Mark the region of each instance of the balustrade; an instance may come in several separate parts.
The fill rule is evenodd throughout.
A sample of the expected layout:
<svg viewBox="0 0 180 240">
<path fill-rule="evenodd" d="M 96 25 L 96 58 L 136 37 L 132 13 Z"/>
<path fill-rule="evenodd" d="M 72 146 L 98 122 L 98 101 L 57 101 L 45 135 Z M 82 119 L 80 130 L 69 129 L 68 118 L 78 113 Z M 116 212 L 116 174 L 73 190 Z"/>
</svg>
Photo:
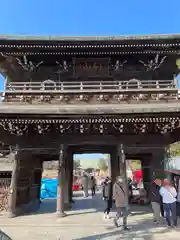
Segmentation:
<svg viewBox="0 0 180 240">
<path fill-rule="evenodd" d="M 177 85 L 174 80 L 142 80 L 132 79 L 128 81 L 127 80 L 123 81 L 124 80 L 118 81 L 71 81 L 55 82 L 51 80 L 47 80 L 43 82 L 13 82 L 6 84 L 5 93 L 11 93 L 9 94 L 15 93 L 17 94 L 40 93 L 46 92 L 51 93 L 78 93 L 83 92 L 81 93 L 115 92 L 138 92 L 136 91 L 145 92 L 153 92 L 178 90 Z"/>
</svg>

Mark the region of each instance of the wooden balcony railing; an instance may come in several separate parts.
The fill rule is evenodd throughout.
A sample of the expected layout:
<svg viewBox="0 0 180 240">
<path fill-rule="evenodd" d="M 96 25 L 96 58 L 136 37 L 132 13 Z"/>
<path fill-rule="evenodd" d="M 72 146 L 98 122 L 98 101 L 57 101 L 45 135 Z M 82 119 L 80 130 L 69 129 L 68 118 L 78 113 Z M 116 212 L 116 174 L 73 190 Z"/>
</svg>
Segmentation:
<svg viewBox="0 0 180 240">
<path fill-rule="evenodd" d="M 12 82 L 7 84 L 5 88 L 5 94 L 31 94 L 52 93 L 52 94 L 63 93 L 67 94 L 74 93 L 108 93 L 139 92 L 166 92 L 179 90 L 178 89 L 177 85 L 174 80 L 143 80 L 139 81 L 135 79 L 131 79 L 133 80 L 125 81 L 85 81 L 67 82 L 69 81 L 60 82 L 56 82 L 49 80 L 42 82 Z"/>
</svg>

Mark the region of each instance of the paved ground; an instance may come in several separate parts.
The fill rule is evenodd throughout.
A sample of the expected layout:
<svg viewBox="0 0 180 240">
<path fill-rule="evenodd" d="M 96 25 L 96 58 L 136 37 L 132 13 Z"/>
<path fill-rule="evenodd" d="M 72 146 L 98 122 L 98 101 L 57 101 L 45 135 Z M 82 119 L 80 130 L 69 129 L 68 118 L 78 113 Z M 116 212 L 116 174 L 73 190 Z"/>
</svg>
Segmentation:
<svg viewBox="0 0 180 240">
<path fill-rule="evenodd" d="M 41 206 L 41 208 L 37 213 L 12 219 L 8 219 L 4 217 L 0 216 L 0 226 L 2 230 L 14 240 L 86 240 L 95 240 L 99 239 L 108 240 L 122 239 L 123 240 L 133 239 L 139 240 L 143 239 L 150 240 L 159 240 L 167 238 L 171 240 L 179 239 L 180 229 L 172 230 L 167 229 L 163 223 L 159 226 L 156 226 L 151 220 L 152 216 L 148 207 L 139 207 L 135 206 L 131 208 L 135 216 L 129 216 L 129 225 L 132 229 L 127 233 L 123 232 L 122 228 L 115 228 L 112 223 L 112 219 L 108 220 L 104 220 L 102 217 L 102 212 L 103 204 L 99 194 L 92 199 L 91 197 L 84 199 L 80 196 L 75 197 L 77 198 L 72 211 L 68 212 L 69 216 L 63 219 L 58 219 L 54 213 L 55 211 L 55 200 L 46 200 Z M 116 214 L 113 212 L 112 217 Z"/>
</svg>

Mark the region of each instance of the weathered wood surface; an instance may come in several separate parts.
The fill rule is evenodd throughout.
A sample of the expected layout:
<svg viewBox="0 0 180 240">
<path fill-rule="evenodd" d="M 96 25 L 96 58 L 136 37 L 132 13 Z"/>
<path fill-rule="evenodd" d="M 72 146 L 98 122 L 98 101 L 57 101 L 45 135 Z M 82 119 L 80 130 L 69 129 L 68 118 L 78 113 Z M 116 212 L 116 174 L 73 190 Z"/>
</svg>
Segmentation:
<svg viewBox="0 0 180 240">
<path fill-rule="evenodd" d="M 32 105 L 22 104 L 24 105 L 16 104 L 12 105 L 2 104 L 0 106 L 0 116 L 1 118 L 1 114 L 50 114 L 59 115 L 76 114 L 80 115 L 81 114 L 112 114 L 135 113 L 161 113 L 176 112 L 180 112 L 180 101 L 175 101 L 177 102 L 169 103 L 158 103 L 154 102 L 154 103 L 131 104 L 107 104 L 101 105 L 103 104 L 87 105 L 82 104 L 76 105 L 70 105 L 66 104 L 62 105 L 52 105 L 48 104 L 38 105 Z"/>
<path fill-rule="evenodd" d="M 100 80 L 94 81 L 66 81 L 59 82 L 50 80 L 47 80 L 43 82 L 13 82 L 6 85 L 5 93 L 12 94 L 12 95 L 19 94 L 26 94 L 59 93 L 89 93 L 115 92 L 119 93 L 120 92 L 140 92 L 138 93 L 145 92 L 170 92 L 173 90 L 178 90 L 174 80 L 150 80 L 152 81 L 133 79 L 128 80 L 120 80 L 122 81 L 114 80 L 104 81 Z"/>
</svg>

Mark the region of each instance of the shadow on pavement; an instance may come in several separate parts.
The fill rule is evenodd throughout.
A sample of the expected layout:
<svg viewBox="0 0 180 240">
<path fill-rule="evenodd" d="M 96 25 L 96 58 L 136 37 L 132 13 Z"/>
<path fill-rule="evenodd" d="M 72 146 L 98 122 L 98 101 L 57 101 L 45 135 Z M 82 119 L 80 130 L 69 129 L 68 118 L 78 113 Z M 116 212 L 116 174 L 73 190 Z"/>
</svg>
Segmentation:
<svg viewBox="0 0 180 240">
<path fill-rule="evenodd" d="M 90 197 L 84 198 L 82 196 L 82 192 L 75 192 L 74 197 L 75 202 L 73 203 L 72 204 L 72 209 L 68 211 L 67 212 L 69 216 L 73 215 L 77 215 L 88 214 L 98 212 L 103 212 L 104 206 L 104 202 L 101 198 L 101 193 L 99 192 L 94 196 L 93 197 L 89 196 Z M 40 214 L 55 213 L 56 211 L 56 199 L 43 199 L 40 208 L 37 212 L 30 213 L 30 215 Z M 151 210 L 150 206 L 141 206 L 134 204 L 130 206 L 130 209 L 133 215 L 142 215 L 147 214 L 151 212 Z M 114 209 L 113 207 L 112 212 L 115 212 L 115 208 Z M 81 212 L 84 211 L 86 212 Z"/>
<path fill-rule="evenodd" d="M 169 239 L 179 239 L 177 238 L 173 238 L 173 233 L 175 233 L 180 232 L 180 229 L 170 229 L 165 227 L 165 225 L 156 225 L 150 220 L 140 220 L 142 221 L 137 221 L 136 225 L 129 226 L 130 230 L 128 231 L 124 231 L 120 226 L 119 228 L 111 227 L 105 228 L 110 231 L 107 233 L 93 235 L 85 237 L 72 239 L 73 240 L 93 240 L 104 239 L 120 240 L 118 239 L 125 240 L 131 240 L 135 239 L 140 240 L 151 240 L 160 239 L 166 238 L 166 234 L 164 237 L 163 234 L 168 233 L 172 234 L 172 237 L 168 234 Z"/>
</svg>

